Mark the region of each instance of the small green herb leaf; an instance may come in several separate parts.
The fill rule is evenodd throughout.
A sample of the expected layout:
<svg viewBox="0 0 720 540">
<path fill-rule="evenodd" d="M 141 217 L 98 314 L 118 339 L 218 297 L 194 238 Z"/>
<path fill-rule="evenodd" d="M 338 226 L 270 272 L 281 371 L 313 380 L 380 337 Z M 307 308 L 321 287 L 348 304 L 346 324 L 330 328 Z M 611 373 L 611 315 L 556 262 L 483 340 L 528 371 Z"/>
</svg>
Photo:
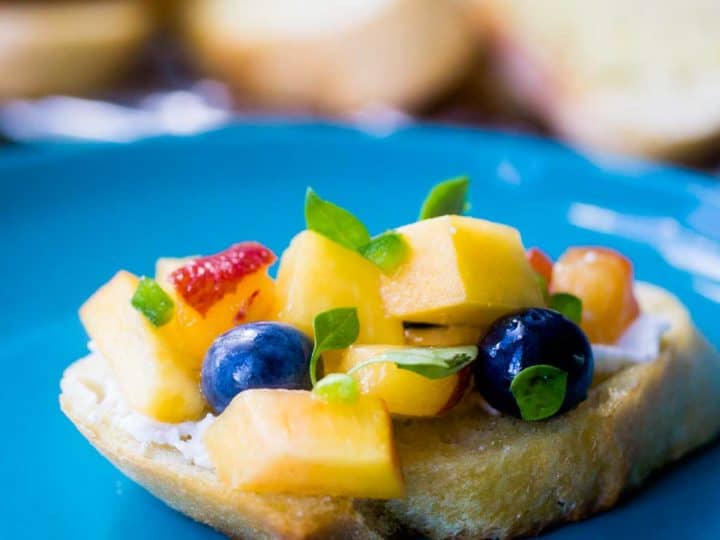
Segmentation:
<svg viewBox="0 0 720 540">
<path fill-rule="evenodd" d="M 461 346 L 459 347 L 427 347 L 391 349 L 383 353 L 374 356 L 365 362 L 358 364 L 347 372 L 350 374 L 370 364 L 390 362 L 395 364 L 398 368 L 408 370 L 430 379 L 440 379 L 453 375 L 468 365 L 476 359 L 479 349 L 475 346 Z"/>
<path fill-rule="evenodd" d="M 549 303 L 549 307 L 554 310 L 559 312 L 572 321 L 577 324 L 580 324 L 582 317 L 582 302 L 580 298 L 568 293 L 555 293 L 550 296 Z"/>
<path fill-rule="evenodd" d="M 173 314 L 174 303 L 170 296 L 166 293 L 156 281 L 152 278 L 142 277 L 139 282 L 136 290 L 131 300 L 131 305 L 145 316 L 154 326 L 159 327 L 169 322 Z"/>
<path fill-rule="evenodd" d="M 326 351 L 346 348 L 353 344 L 359 335 L 359 321 L 356 308 L 351 307 L 347 308 L 339 308 L 323 312 L 315 316 L 313 323 L 315 341 L 309 368 L 311 381 L 314 386 L 317 382 L 317 363 L 321 354 Z"/>
<path fill-rule="evenodd" d="M 371 239 L 368 231 L 364 224 L 350 212 L 332 203 L 322 199 L 309 187 L 306 192 L 305 207 L 305 216 L 307 229 L 314 231 L 352 250 L 356 250 L 369 243 Z"/>
<path fill-rule="evenodd" d="M 410 248 L 402 235 L 393 231 L 388 231 L 374 238 L 367 244 L 359 249 L 360 254 L 380 268 L 383 273 L 390 274 L 399 266 L 403 263 L 407 256 Z"/>
<path fill-rule="evenodd" d="M 312 390 L 313 394 L 327 401 L 331 401 L 348 403 L 352 403 L 356 401 L 360 394 L 357 382 L 352 376 L 341 373 L 332 373 L 319 380 Z"/>
<path fill-rule="evenodd" d="M 541 420 L 551 417 L 559 411 L 565 399 L 567 388 L 567 372 L 553 366 L 541 364 L 528 367 L 519 372 L 514 378 L 511 384 L 510 389 L 519 408 L 522 418 L 527 421 L 534 421 Z"/>
<path fill-rule="evenodd" d="M 465 177 L 452 178 L 434 186 L 427 196 L 422 206 L 419 218 L 421 220 L 452 214 L 462 214 L 469 206 L 467 202 L 467 192 L 469 185 L 469 179 Z"/>
</svg>

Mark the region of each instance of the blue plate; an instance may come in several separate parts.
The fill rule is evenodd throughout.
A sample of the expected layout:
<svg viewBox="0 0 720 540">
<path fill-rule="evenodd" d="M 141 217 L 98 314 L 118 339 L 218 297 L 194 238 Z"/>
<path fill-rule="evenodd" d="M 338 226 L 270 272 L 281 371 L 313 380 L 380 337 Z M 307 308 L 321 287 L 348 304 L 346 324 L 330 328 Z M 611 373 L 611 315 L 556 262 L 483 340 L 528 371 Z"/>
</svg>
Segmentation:
<svg viewBox="0 0 720 540">
<path fill-rule="evenodd" d="M 127 146 L 64 148 L 54 151 L 8 150 L 0 154 L 0 235 L 4 255 L 0 273 L 0 356 L 6 380 L 0 393 L 6 441 L 0 452 L 0 477 L 5 485 L 0 506 L 2 538 L 209 539 L 219 535 L 169 509 L 119 473 L 84 440 L 57 408 L 58 382 L 66 365 L 86 353 L 86 338 L 75 313 L 80 303 L 119 268 L 150 274 L 157 256 L 214 252 L 242 239 L 258 239 L 279 252 L 303 225 L 302 205 L 305 186 L 312 185 L 320 194 L 357 212 L 374 233 L 414 220 L 426 190 L 436 181 L 462 173 L 472 176 L 472 214 L 520 227 L 527 246 L 540 245 L 556 257 L 569 244 L 602 244 L 618 248 L 634 260 L 639 277 L 673 290 L 690 308 L 699 326 L 715 344 L 720 343 L 720 189 L 711 181 L 688 172 L 637 162 L 596 163 L 552 142 L 477 131 L 415 127 L 382 138 L 347 128 L 313 124 L 238 126 L 192 138 L 161 138 Z M 699 452 L 656 477 L 639 494 L 611 512 L 550 532 L 548 538 L 720 538 L 720 448 L 715 446 Z"/>
</svg>

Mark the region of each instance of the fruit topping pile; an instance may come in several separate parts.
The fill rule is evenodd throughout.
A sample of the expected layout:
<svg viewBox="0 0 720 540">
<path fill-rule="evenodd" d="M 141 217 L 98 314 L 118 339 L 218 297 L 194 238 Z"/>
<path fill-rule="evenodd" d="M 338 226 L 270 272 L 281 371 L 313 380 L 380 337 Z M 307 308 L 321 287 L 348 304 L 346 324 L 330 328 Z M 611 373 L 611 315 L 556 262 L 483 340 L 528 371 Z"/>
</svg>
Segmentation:
<svg viewBox="0 0 720 540">
<path fill-rule="evenodd" d="M 234 489 L 269 492 L 387 498 L 403 496 L 404 485 L 392 435 L 392 417 L 435 417 L 447 413 L 472 391 L 482 396 L 487 404 L 514 422 L 564 421 L 557 416 L 583 404 L 593 380 L 594 362 L 591 344 L 614 344 L 640 314 L 633 290 L 633 267 L 626 257 L 608 248 L 572 247 L 555 262 L 539 248 L 525 249 L 517 229 L 466 215 L 469 180 L 458 177 L 435 186 L 424 202 L 417 222 L 372 236 L 360 218 L 308 189 L 305 201 L 306 229 L 293 238 L 281 257 L 276 280 L 267 275 L 276 255 L 258 242 L 244 242 L 211 256 L 157 260 L 155 278 L 139 278 L 122 270 L 83 305 L 80 316 L 92 340 L 111 368 L 128 403 L 139 413 L 167 423 L 197 419 L 211 410 L 218 417 L 203 439 L 219 479 Z"/>
</svg>

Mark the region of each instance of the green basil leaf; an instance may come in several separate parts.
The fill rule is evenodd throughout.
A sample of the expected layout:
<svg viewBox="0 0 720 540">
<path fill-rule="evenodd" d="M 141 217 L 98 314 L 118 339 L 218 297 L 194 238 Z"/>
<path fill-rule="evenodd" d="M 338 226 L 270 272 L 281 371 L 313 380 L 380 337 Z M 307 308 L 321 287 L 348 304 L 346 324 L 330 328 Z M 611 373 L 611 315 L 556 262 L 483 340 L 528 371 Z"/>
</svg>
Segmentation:
<svg viewBox="0 0 720 540">
<path fill-rule="evenodd" d="M 131 305 L 145 316 L 154 326 L 159 327 L 169 322 L 172 318 L 174 307 L 174 303 L 172 299 L 153 278 L 142 277 L 139 282 L 136 290 L 131 300 Z"/>
<path fill-rule="evenodd" d="M 580 324 L 582 317 L 582 302 L 580 298 L 568 293 L 555 293 L 550 296 L 549 307 L 554 310 L 559 312 L 572 321 L 577 324 Z"/>
<path fill-rule="evenodd" d="M 315 340 L 309 368 L 311 381 L 314 387 L 317 381 L 317 363 L 321 354 L 326 351 L 347 348 L 355 342 L 359 334 L 360 326 L 356 307 L 338 308 L 320 313 L 314 318 L 313 325 Z"/>
<path fill-rule="evenodd" d="M 559 411 L 565 399 L 567 388 L 567 372 L 553 366 L 540 364 L 528 367 L 519 372 L 514 378 L 510 387 L 523 419 L 527 421 L 534 421 L 541 420 L 551 417 Z"/>
<path fill-rule="evenodd" d="M 409 252 L 409 247 L 407 242 L 401 234 L 393 231 L 388 231 L 374 238 L 367 244 L 359 249 L 360 254 L 380 268 L 383 273 L 390 274 L 405 261 Z"/>
<path fill-rule="evenodd" d="M 467 193 L 469 185 L 469 178 L 465 177 L 459 177 L 444 181 L 434 186 L 427 196 L 422 206 L 419 219 L 422 220 L 450 214 L 455 214 L 459 215 L 466 211 L 469 206 L 467 202 Z"/>
<path fill-rule="evenodd" d="M 398 368 L 408 370 L 430 379 L 440 379 L 453 375 L 471 363 L 477 358 L 478 350 L 477 346 L 461 346 L 457 347 L 423 347 L 411 348 L 411 347 L 392 349 L 374 356 L 365 362 L 355 366 L 347 373 L 350 374 L 370 364 L 388 362 L 396 364 Z"/>
<path fill-rule="evenodd" d="M 305 207 L 305 216 L 307 229 L 314 231 L 354 251 L 369 243 L 371 239 L 368 231 L 364 224 L 350 212 L 332 203 L 322 199 L 309 187 L 306 192 Z"/>
<path fill-rule="evenodd" d="M 352 376 L 341 373 L 332 373 L 319 380 L 312 390 L 313 394 L 327 401 L 350 403 L 356 402 L 360 394 L 360 390 L 356 381 Z"/>
</svg>

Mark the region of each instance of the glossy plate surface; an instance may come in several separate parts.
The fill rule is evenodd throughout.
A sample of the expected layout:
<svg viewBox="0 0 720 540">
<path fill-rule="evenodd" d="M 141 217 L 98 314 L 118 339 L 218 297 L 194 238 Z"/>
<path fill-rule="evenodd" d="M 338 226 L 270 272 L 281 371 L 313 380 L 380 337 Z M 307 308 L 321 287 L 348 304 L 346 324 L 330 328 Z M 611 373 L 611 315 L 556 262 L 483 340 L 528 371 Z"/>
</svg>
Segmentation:
<svg viewBox="0 0 720 540">
<path fill-rule="evenodd" d="M 86 352 L 86 338 L 75 313 L 80 303 L 119 268 L 150 274 L 157 256 L 215 252 L 238 240 L 259 239 L 279 253 L 303 224 L 303 195 L 310 184 L 324 197 L 350 208 L 366 222 L 373 233 L 414 220 L 426 190 L 438 180 L 464 173 L 472 176 L 472 215 L 519 226 L 527 246 L 540 245 L 556 258 L 569 244 L 602 244 L 618 248 L 633 258 L 639 278 L 660 284 L 676 293 L 690 308 L 698 324 L 714 344 L 720 345 L 720 186 L 690 173 L 654 165 L 614 162 L 601 165 L 556 144 L 540 140 L 475 131 L 420 127 L 381 137 L 345 128 L 305 124 L 238 126 L 192 138 L 161 138 L 127 146 L 78 148 L 68 147 L 53 151 L 0 151 L 0 238 L 4 254 L 0 268 L 0 359 L 5 378 L 0 395 L 6 440 L 0 451 L 0 475 L 5 485 L 0 511 L 2 538 L 209 539 L 219 535 L 169 509 L 116 471 L 79 435 L 58 409 L 58 382 L 64 367 Z M 705 538 L 720 539 L 720 446 L 714 444 L 662 473 L 637 495 L 609 513 L 550 532 L 547 538 Z"/>
</svg>

